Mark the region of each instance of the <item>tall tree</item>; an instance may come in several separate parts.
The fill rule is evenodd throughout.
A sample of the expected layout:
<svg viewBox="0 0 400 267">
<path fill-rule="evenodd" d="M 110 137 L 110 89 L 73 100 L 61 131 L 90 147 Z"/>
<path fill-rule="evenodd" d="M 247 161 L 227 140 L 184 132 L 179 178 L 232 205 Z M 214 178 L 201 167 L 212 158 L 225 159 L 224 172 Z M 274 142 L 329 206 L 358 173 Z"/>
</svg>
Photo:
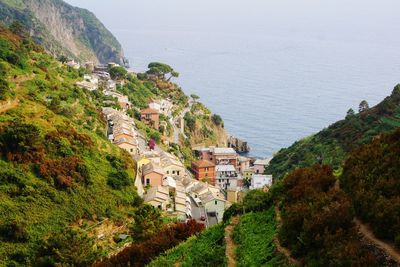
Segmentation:
<svg viewBox="0 0 400 267">
<path fill-rule="evenodd" d="M 369 105 L 367 101 L 365 100 L 364 100 L 360 102 L 359 107 L 359 112 L 362 112 L 368 109 L 369 109 Z"/>
</svg>

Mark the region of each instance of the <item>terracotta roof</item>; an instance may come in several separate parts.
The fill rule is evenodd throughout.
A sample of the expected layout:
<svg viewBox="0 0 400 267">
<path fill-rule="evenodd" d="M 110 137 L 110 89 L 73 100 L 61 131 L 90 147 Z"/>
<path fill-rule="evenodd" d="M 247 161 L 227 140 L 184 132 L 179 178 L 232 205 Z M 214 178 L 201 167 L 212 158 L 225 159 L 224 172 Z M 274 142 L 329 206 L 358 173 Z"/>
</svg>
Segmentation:
<svg viewBox="0 0 400 267">
<path fill-rule="evenodd" d="M 141 110 L 141 114 L 158 114 L 159 112 L 158 110 L 150 108 L 146 108 L 146 109 Z"/>
<path fill-rule="evenodd" d="M 215 165 L 215 164 L 207 160 L 199 160 L 192 162 L 192 166 L 193 165 L 200 168 L 210 167 L 214 167 Z"/>
</svg>

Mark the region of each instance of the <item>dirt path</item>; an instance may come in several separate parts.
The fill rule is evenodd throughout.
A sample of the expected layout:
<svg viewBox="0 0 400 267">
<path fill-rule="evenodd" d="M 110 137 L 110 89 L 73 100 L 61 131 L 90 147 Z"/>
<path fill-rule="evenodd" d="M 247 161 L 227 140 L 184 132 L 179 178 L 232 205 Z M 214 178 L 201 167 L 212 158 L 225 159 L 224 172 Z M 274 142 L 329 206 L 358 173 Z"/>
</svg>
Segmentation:
<svg viewBox="0 0 400 267">
<path fill-rule="evenodd" d="M 282 246 L 280 243 L 278 236 L 276 235 L 274 238 L 274 240 L 277 250 L 281 253 L 285 255 L 285 256 L 288 260 L 290 265 L 301 266 L 303 265 L 297 260 L 293 258 L 292 258 L 290 250 Z M 280 227 L 282 219 L 281 218 L 281 214 L 279 208 L 276 206 L 275 208 L 276 220 L 278 227 Z"/>
<path fill-rule="evenodd" d="M 369 226 L 363 223 L 359 220 L 355 218 L 354 222 L 357 226 L 361 234 L 378 248 L 382 250 L 388 255 L 400 264 L 400 251 L 394 247 L 394 245 L 379 239 L 376 237 L 369 227 Z"/>
<path fill-rule="evenodd" d="M 231 222 L 225 229 L 225 236 L 226 250 L 225 254 L 227 259 L 227 266 L 230 267 L 234 267 L 236 266 L 236 262 L 235 255 L 236 245 L 233 240 L 232 237 L 233 232 L 234 228 L 239 222 L 239 217 L 233 217 Z"/>
<path fill-rule="evenodd" d="M 17 99 L 13 99 L 15 100 L 10 100 L 6 102 L 0 102 L 0 113 L 3 113 L 18 106 L 19 102 L 19 100 Z"/>
</svg>

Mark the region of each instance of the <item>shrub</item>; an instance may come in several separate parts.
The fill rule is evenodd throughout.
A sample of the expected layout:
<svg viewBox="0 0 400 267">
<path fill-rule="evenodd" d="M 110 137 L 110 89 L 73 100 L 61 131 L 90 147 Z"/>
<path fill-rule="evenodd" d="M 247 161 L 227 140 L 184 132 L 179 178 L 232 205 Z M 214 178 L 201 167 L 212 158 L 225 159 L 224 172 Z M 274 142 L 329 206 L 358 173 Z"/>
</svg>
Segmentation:
<svg viewBox="0 0 400 267">
<path fill-rule="evenodd" d="M 157 234 L 153 235 L 143 242 L 138 244 L 133 244 L 125 248 L 118 254 L 95 264 L 94 267 L 102 267 L 137 266 L 144 266 L 157 256 L 167 250 L 175 246 L 189 237 L 198 233 L 204 229 L 204 225 L 198 223 L 194 220 L 191 220 L 185 223 L 177 223 L 160 229 Z"/>
<path fill-rule="evenodd" d="M 113 188 L 114 189 L 119 190 L 126 186 L 131 185 L 131 179 L 126 171 L 120 171 L 109 174 L 107 181 L 107 184 Z"/>
<path fill-rule="evenodd" d="M 12 122 L 11 124 L 1 131 L 0 136 L 1 153 L 6 156 L 8 160 L 13 161 L 22 162 L 39 162 L 43 156 L 41 155 L 42 147 L 41 145 L 42 141 L 41 132 L 38 126 L 31 124 L 16 122 Z"/>
</svg>

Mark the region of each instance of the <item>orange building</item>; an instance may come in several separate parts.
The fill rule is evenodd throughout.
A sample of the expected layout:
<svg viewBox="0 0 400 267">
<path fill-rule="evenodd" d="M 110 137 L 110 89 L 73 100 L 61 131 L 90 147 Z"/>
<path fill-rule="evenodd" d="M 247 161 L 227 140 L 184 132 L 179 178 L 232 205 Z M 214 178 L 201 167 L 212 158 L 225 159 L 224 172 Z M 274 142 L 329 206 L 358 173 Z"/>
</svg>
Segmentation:
<svg viewBox="0 0 400 267">
<path fill-rule="evenodd" d="M 159 113 L 157 110 L 149 108 L 148 108 L 141 111 L 141 121 L 145 122 L 144 123 L 157 130 L 159 129 Z"/>
<path fill-rule="evenodd" d="M 207 182 L 213 185 L 215 185 L 215 174 L 216 176 L 215 169 L 215 164 L 210 161 L 206 160 L 200 160 L 192 162 L 192 170 L 197 180 Z"/>
</svg>

